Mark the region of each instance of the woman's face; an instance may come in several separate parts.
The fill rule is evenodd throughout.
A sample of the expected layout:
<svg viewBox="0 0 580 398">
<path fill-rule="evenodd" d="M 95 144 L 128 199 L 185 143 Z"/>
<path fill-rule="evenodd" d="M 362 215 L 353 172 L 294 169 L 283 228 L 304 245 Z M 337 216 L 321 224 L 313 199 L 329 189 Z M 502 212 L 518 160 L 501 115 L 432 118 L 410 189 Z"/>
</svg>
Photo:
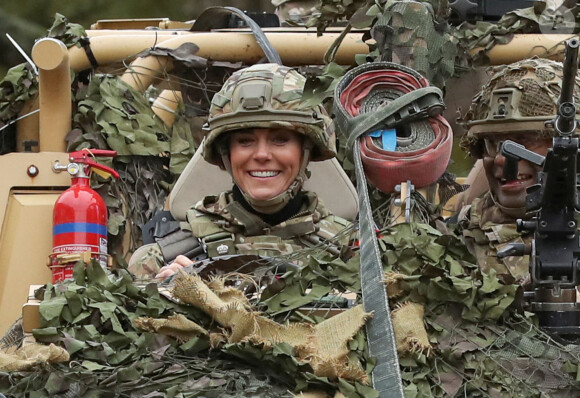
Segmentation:
<svg viewBox="0 0 580 398">
<path fill-rule="evenodd" d="M 545 156 L 548 150 L 552 145 L 552 140 L 549 138 L 542 138 L 530 131 L 529 133 L 509 134 L 498 136 L 484 138 L 485 148 L 483 159 L 483 164 L 491 191 L 493 193 L 500 205 L 512 208 L 518 208 L 525 207 L 525 202 L 527 193 L 526 189 L 537 182 L 537 175 L 541 168 L 525 160 L 518 161 L 518 174 L 516 180 L 508 181 L 503 178 L 503 171 L 506 159 L 500 152 L 500 146 L 503 141 L 510 140 L 525 146 L 529 150 Z"/>
<path fill-rule="evenodd" d="M 255 128 L 232 133 L 230 144 L 230 156 L 233 178 L 240 189 L 255 200 L 268 200 L 284 192 L 297 177 L 302 159 L 302 139 L 300 134 L 291 130 L 283 129 Z"/>
</svg>

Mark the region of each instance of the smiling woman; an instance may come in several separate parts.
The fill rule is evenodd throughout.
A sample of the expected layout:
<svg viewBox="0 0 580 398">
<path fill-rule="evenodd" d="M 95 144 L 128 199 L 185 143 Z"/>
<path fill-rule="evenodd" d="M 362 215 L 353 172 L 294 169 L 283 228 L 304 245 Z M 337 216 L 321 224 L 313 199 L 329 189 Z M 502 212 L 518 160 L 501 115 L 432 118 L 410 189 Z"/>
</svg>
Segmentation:
<svg viewBox="0 0 580 398">
<path fill-rule="evenodd" d="M 209 162 L 227 171 L 233 179 L 233 188 L 216 196 L 206 197 L 190 209 L 180 230 L 160 240 L 139 260 L 131 262 L 130 269 L 136 276 L 144 278 L 165 277 L 202 258 L 236 254 L 250 254 L 274 257 L 295 253 L 307 247 L 318 246 L 334 257 L 348 252 L 350 223 L 330 212 L 313 192 L 303 191 L 303 186 L 309 175 L 307 168 L 309 162 L 326 160 L 335 156 L 335 135 L 331 120 L 321 105 L 312 106 L 301 102 L 305 78 L 293 69 L 275 64 L 259 64 L 234 73 L 213 98 L 203 143 L 203 157 Z"/>
</svg>

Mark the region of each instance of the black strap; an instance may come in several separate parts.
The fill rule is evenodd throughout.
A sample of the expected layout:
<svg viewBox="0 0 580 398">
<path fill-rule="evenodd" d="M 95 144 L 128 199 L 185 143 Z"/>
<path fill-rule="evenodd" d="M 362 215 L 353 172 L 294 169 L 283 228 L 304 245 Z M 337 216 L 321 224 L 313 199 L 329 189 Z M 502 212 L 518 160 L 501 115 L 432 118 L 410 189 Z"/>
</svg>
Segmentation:
<svg viewBox="0 0 580 398">
<path fill-rule="evenodd" d="M 209 7 L 198 18 L 190 31 L 209 31 L 213 29 L 220 29 L 228 26 L 227 20 L 232 14 L 242 19 L 251 30 L 255 37 L 257 43 L 262 49 L 266 57 L 270 63 L 276 63 L 282 66 L 282 61 L 279 54 L 273 47 L 258 24 L 242 11 L 234 7 Z"/>
<path fill-rule="evenodd" d="M 147 244 L 154 243 L 160 239 L 180 229 L 180 222 L 174 219 L 170 211 L 164 210 L 156 213 L 154 217 L 141 227 L 143 244 Z"/>
<path fill-rule="evenodd" d="M 197 238 L 193 235 L 191 231 L 180 230 L 160 239 L 157 243 L 161 250 L 165 262 L 168 263 L 172 262 L 178 255 L 184 255 L 192 260 L 196 261 L 207 258 L 204 247 Z"/>
<path fill-rule="evenodd" d="M 99 63 L 98 63 L 90 46 L 90 39 L 88 36 L 84 36 L 79 39 L 79 42 L 84 50 L 91 65 L 93 69 L 95 69 L 99 67 Z"/>
</svg>

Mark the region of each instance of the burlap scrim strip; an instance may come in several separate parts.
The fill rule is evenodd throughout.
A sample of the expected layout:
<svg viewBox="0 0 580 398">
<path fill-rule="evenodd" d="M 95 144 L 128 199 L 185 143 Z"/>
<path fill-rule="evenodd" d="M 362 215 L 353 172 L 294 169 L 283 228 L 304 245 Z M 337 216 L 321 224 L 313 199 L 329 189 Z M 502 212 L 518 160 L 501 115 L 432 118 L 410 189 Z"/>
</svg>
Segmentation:
<svg viewBox="0 0 580 398">
<path fill-rule="evenodd" d="M 398 297 L 405 293 L 404 285 L 404 281 L 408 276 L 394 272 L 387 272 L 383 274 L 383 278 L 385 285 L 387 294 L 389 299 L 393 299 Z"/>
<path fill-rule="evenodd" d="M 432 347 L 429 341 L 423 320 L 424 314 L 424 308 L 421 304 L 409 302 L 397 307 L 392 313 L 393 326 L 398 353 L 403 356 L 413 352 L 421 352 L 428 356 L 432 353 Z"/>
<path fill-rule="evenodd" d="M 196 275 L 188 275 L 182 272 L 176 280 L 173 295 L 183 302 L 195 306 L 208 314 L 223 327 L 230 330 L 230 335 L 226 336 L 229 343 L 235 343 L 246 341 L 269 348 L 278 343 L 286 343 L 294 347 L 297 358 L 302 361 L 309 362 L 313 369 L 315 375 L 335 379 L 339 377 L 368 384 L 368 376 L 359 364 L 349 364 L 347 355 L 349 351 L 347 344 L 357 333 L 371 315 L 364 312 L 362 305 L 354 307 L 316 325 L 304 323 L 279 324 L 250 310 L 247 301 L 243 296 L 235 300 L 233 292 L 214 280 L 209 284 L 219 292 L 228 292 L 225 296 L 229 301 L 225 301 Z"/>
<path fill-rule="evenodd" d="M 134 322 L 136 327 L 147 332 L 164 334 L 175 338 L 180 341 L 187 341 L 193 337 L 201 335 L 207 335 L 207 331 L 203 328 L 181 314 L 175 314 L 165 319 L 158 319 L 147 317 L 137 318 Z"/>
<path fill-rule="evenodd" d="M 67 362 L 70 358 L 68 352 L 64 349 L 53 344 L 46 345 L 35 343 L 30 343 L 24 345 L 13 354 L 8 354 L 0 351 L 0 371 L 4 372 L 21 371 L 27 371 L 37 365 L 45 365 L 48 363 Z"/>
</svg>

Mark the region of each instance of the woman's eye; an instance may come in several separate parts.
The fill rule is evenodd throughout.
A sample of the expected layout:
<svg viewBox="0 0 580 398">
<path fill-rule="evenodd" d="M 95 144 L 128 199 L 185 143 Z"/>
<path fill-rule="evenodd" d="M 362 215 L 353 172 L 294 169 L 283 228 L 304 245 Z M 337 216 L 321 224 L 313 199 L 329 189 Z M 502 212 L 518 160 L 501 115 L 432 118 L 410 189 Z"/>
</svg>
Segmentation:
<svg viewBox="0 0 580 398">
<path fill-rule="evenodd" d="M 237 144 L 242 145 L 251 145 L 254 140 L 250 137 L 239 137 L 235 140 Z"/>
<path fill-rule="evenodd" d="M 275 144 L 281 145 L 282 144 L 286 144 L 288 141 L 289 143 L 290 138 L 286 136 L 274 136 L 272 140 Z"/>
</svg>

